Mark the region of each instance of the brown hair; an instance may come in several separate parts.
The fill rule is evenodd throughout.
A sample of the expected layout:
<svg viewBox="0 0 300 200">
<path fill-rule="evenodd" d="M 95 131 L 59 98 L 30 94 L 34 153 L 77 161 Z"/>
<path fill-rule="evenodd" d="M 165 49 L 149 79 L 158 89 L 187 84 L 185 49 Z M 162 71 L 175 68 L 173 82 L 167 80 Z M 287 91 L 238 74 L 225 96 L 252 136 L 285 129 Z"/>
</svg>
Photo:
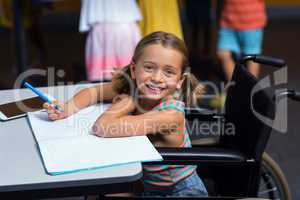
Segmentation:
<svg viewBox="0 0 300 200">
<path fill-rule="evenodd" d="M 176 50 L 182 53 L 183 60 L 182 65 L 182 75 L 186 76 L 181 89 L 179 99 L 186 103 L 186 107 L 187 106 L 195 105 L 199 96 L 203 93 L 204 89 L 203 85 L 199 83 L 197 79 L 190 71 L 188 59 L 188 52 L 186 47 L 183 41 L 173 34 L 159 31 L 158 32 L 154 32 L 145 36 L 136 46 L 132 60 L 135 64 L 143 53 L 144 48 L 149 45 L 155 44 L 159 44 L 167 48 L 171 48 Z M 130 94 L 130 80 L 133 81 L 131 77 L 130 70 L 130 65 L 127 65 L 119 71 L 114 73 L 112 80 L 113 85 L 113 89 L 119 94 Z"/>
</svg>

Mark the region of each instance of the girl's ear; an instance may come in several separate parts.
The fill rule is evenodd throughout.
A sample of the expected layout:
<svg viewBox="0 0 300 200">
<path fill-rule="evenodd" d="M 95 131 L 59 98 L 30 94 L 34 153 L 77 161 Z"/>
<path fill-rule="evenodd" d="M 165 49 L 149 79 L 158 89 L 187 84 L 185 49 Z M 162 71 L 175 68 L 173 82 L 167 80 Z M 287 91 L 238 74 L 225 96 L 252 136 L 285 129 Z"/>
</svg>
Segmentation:
<svg viewBox="0 0 300 200">
<path fill-rule="evenodd" d="M 179 81 L 176 86 L 176 90 L 177 88 L 178 90 L 182 88 L 182 85 L 186 78 L 186 77 L 184 74 Z"/>
<path fill-rule="evenodd" d="M 133 61 L 130 65 L 130 71 L 131 77 L 134 81 L 136 79 L 135 72 L 135 64 Z"/>
</svg>

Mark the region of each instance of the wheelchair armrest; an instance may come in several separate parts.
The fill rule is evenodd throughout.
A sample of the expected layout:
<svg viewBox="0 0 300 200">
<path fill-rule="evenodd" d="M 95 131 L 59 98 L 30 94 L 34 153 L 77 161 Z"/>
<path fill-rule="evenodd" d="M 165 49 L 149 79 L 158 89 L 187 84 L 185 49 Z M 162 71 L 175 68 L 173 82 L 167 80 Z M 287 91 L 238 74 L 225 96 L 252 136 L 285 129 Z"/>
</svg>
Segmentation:
<svg viewBox="0 0 300 200">
<path fill-rule="evenodd" d="M 185 116 L 187 120 L 192 120 L 196 119 L 202 121 L 216 121 L 223 117 L 223 115 L 212 110 L 207 109 L 195 108 L 190 107 L 186 107 L 185 110 Z"/>
<path fill-rule="evenodd" d="M 193 107 L 185 107 L 184 109 L 186 113 L 194 113 L 205 114 L 203 115 L 208 114 L 217 114 L 217 112 L 213 110 L 205 108 Z"/>
<path fill-rule="evenodd" d="M 162 156 L 164 160 L 158 163 L 161 164 L 186 164 L 184 165 L 193 164 L 227 164 L 242 163 L 247 161 L 247 159 L 242 153 L 238 151 L 221 148 L 200 147 L 186 148 L 176 148 L 158 147 L 157 150 Z M 157 162 L 151 162 L 151 164 L 157 164 Z"/>
</svg>

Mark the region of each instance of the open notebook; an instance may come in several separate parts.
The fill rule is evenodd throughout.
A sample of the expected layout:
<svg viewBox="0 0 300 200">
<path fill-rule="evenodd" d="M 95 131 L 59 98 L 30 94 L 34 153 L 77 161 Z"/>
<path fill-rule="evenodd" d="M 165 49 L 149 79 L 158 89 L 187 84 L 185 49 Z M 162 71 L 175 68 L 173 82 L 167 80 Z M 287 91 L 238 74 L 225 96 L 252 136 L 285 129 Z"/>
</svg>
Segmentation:
<svg viewBox="0 0 300 200">
<path fill-rule="evenodd" d="M 28 118 L 42 157 L 46 171 L 51 175 L 55 175 L 92 169 L 136 162 L 155 161 L 161 161 L 162 157 L 157 151 L 146 136 L 138 136 L 118 138 L 103 138 L 95 136 L 91 133 L 91 126 L 95 121 L 109 106 L 109 104 L 102 104 L 100 105 L 91 106 L 65 119 L 54 121 L 48 120 L 47 114 L 44 110 L 28 113 Z"/>
</svg>

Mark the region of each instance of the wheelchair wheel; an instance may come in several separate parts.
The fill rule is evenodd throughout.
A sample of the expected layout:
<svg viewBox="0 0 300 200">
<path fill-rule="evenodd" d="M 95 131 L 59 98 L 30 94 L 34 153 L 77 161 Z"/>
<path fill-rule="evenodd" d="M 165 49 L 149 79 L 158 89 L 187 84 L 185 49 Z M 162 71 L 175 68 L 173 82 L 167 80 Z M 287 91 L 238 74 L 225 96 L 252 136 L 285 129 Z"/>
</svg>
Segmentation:
<svg viewBox="0 0 300 200">
<path fill-rule="evenodd" d="M 271 199 L 286 200 L 291 200 L 291 194 L 289 188 L 288 183 L 282 171 L 276 162 L 266 153 L 264 153 L 262 159 L 262 167 L 261 171 L 260 184 L 258 194 L 259 197 Z"/>
</svg>

